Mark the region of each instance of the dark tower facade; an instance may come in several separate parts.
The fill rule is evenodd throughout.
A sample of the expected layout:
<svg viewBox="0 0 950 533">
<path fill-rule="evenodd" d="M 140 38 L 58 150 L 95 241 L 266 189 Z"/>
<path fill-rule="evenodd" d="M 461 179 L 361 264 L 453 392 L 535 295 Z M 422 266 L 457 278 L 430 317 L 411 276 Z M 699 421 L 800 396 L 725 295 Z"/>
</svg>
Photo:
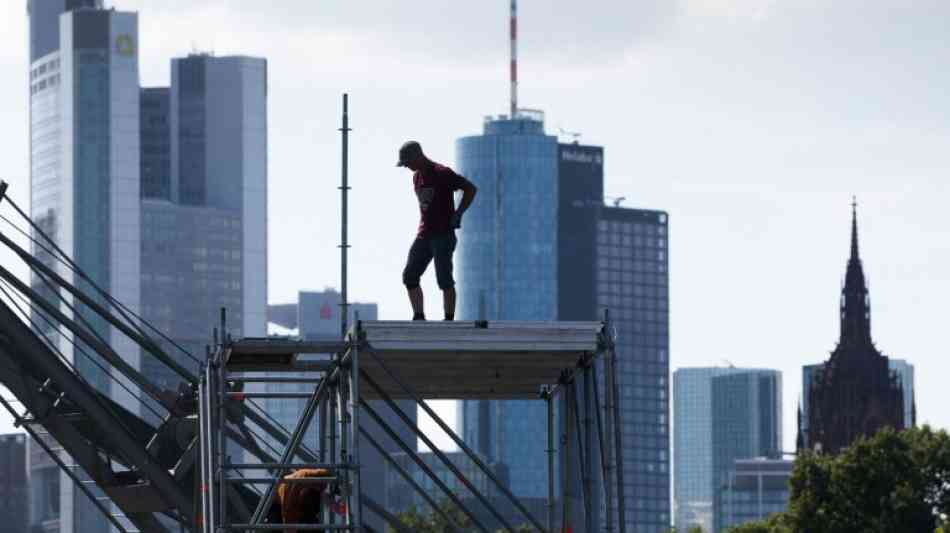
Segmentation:
<svg viewBox="0 0 950 533">
<path fill-rule="evenodd" d="M 889 368 L 888 358 L 881 354 L 873 343 L 870 332 L 870 304 L 867 286 L 859 254 L 856 212 L 856 205 L 852 205 L 851 247 L 840 305 L 840 339 L 829 360 L 816 369 L 810 383 L 805 383 L 807 398 L 806 411 L 800 415 L 807 419 L 807 430 L 803 430 L 801 418 L 799 424 L 798 446 L 836 454 L 862 436 L 870 436 L 885 427 L 900 429 L 908 425 L 904 419 L 904 396 L 899 376 Z"/>
</svg>

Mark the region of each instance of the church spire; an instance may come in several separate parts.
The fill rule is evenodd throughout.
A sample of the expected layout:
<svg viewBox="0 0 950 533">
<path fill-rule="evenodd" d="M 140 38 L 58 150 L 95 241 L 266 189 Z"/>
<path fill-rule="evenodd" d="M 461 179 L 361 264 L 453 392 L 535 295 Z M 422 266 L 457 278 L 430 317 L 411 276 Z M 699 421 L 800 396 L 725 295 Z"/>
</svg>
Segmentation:
<svg viewBox="0 0 950 533">
<path fill-rule="evenodd" d="M 850 261 L 859 261 L 858 243 L 857 222 L 857 217 L 856 212 L 857 204 L 856 197 L 853 197 L 852 206 L 852 222 L 851 245 Z"/>
<path fill-rule="evenodd" d="M 852 205 L 851 247 L 841 301 L 841 345 L 871 345 L 870 328 L 870 308 L 868 294 L 862 264 L 859 256 L 857 222 L 857 203 L 855 198 Z"/>
</svg>

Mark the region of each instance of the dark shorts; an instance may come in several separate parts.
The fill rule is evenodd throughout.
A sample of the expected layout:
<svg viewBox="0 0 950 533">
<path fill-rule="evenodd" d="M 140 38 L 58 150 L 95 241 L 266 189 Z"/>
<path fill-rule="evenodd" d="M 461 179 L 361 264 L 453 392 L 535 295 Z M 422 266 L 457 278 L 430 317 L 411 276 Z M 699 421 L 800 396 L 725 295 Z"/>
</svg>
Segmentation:
<svg viewBox="0 0 950 533">
<path fill-rule="evenodd" d="M 419 287 L 421 276 L 434 259 L 438 286 L 443 290 L 453 288 L 455 284 L 453 277 L 453 255 L 457 242 L 454 230 L 446 233 L 416 238 L 409 251 L 407 263 L 403 273 L 403 282 L 407 288 L 412 289 Z"/>
</svg>

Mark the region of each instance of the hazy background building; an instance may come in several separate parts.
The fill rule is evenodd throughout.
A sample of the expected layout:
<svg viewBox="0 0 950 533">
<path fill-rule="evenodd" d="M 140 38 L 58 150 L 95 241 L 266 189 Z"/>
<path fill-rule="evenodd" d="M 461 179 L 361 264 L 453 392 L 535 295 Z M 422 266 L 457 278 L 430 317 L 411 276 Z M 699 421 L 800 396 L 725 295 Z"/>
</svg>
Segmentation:
<svg viewBox="0 0 950 533">
<path fill-rule="evenodd" d="M 721 487 L 727 484 L 730 472 L 733 468 L 737 459 L 764 457 L 777 458 L 781 456 L 782 431 L 782 381 L 780 372 L 772 370 L 753 370 L 712 377 L 712 464 L 715 526 L 712 533 L 725 531 Z"/>
<path fill-rule="evenodd" d="M 675 522 L 677 529 L 685 530 L 698 525 L 708 532 L 717 531 L 720 487 L 736 459 L 770 456 L 780 453 L 782 430 L 781 374 L 773 370 L 709 367 L 677 369 L 674 373 L 674 484 L 676 511 Z"/>
<path fill-rule="evenodd" d="M 758 520 L 762 520 L 773 514 L 786 511 L 790 497 L 790 488 L 789 483 L 794 465 L 793 461 L 784 459 L 763 457 L 748 459 L 736 459 L 733 466 L 728 472 L 726 480 L 717 490 L 721 493 L 720 530 Z"/>
<path fill-rule="evenodd" d="M 457 171 L 479 186 L 479 200 L 466 215 L 459 241 L 458 268 L 460 317 L 465 319 L 576 320 L 599 320 L 609 307 L 618 333 L 618 381 L 623 394 L 619 401 L 624 439 L 625 508 L 629 528 L 645 531 L 666 531 L 670 523 L 668 407 L 668 218 L 664 212 L 603 206 L 603 147 L 558 143 L 556 137 L 544 134 L 543 114 L 524 111 L 514 118 L 504 117 L 486 119 L 482 134 L 457 140 Z M 537 401 L 462 401 L 458 411 L 465 441 L 494 461 L 505 463 L 512 492 L 528 501 L 546 498 L 547 485 L 545 404 Z M 575 482 L 567 491 L 580 518 L 583 514 L 582 493 Z M 593 509 L 600 509 L 603 496 L 595 490 Z M 572 523 L 575 531 L 583 531 L 582 517 Z"/>
<path fill-rule="evenodd" d="M 228 332 L 235 337 L 266 335 L 267 130 L 267 61 L 261 58 L 194 55 L 172 60 L 172 84 L 170 88 L 148 88 L 141 91 L 142 183 L 141 291 L 143 317 L 192 354 L 201 356 L 219 322 L 222 307 L 227 311 Z M 149 358 L 143 358 L 143 370 L 148 378 L 166 387 L 177 388 L 178 377 L 163 365 Z M 195 362 L 165 342 L 163 347 L 186 367 L 195 368 Z"/>
<path fill-rule="evenodd" d="M 28 533 L 29 503 L 29 489 L 27 481 L 27 450 L 26 435 L 21 433 L 0 435 L 0 514 L 3 518 L 3 524 L 2 528 L 5 533 Z"/>
</svg>

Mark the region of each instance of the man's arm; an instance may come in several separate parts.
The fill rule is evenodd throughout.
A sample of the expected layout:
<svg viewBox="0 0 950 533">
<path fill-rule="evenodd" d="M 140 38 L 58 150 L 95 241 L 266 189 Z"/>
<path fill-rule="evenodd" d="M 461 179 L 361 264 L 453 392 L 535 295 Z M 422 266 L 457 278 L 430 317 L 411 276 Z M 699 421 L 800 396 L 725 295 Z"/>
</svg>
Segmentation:
<svg viewBox="0 0 950 533">
<path fill-rule="evenodd" d="M 467 210 L 475 198 L 477 191 L 477 187 L 465 178 L 461 177 L 462 183 L 460 188 L 464 192 L 460 203 L 456 211 L 460 217 Z"/>
</svg>

